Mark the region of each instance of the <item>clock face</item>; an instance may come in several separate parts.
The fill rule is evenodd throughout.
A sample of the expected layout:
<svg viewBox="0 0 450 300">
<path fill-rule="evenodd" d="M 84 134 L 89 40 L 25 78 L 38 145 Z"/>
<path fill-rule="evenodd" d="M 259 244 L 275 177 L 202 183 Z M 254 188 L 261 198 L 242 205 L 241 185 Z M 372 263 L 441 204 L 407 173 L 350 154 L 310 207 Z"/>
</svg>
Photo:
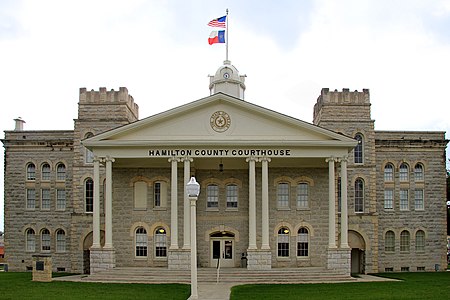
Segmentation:
<svg viewBox="0 0 450 300">
<path fill-rule="evenodd" d="M 229 73 L 224 73 L 223 76 L 226 80 L 227 79 L 230 77 Z"/>
<path fill-rule="evenodd" d="M 231 119 L 227 112 L 221 111 L 217 111 L 211 115 L 210 122 L 211 128 L 217 132 L 222 132 L 227 131 L 231 124 Z"/>
</svg>

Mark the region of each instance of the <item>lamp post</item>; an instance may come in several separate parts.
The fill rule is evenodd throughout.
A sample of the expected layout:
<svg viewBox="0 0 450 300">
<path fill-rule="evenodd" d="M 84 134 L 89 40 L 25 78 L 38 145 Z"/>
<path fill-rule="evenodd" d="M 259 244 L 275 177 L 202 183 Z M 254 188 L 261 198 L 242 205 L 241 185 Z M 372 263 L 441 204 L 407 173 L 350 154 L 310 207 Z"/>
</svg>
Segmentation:
<svg viewBox="0 0 450 300">
<path fill-rule="evenodd" d="M 196 181 L 195 177 L 191 177 L 190 181 L 186 185 L 186 189 L 189 201 L 190 201 L 191 221 L 190 227 L 191 231 L 191 295 L 188 299 L 198 299 L 197 276 L 197 264 L 196 229 L 196 202 L 198 198 L 200 191 L 200 186 Z"/>
</svg>

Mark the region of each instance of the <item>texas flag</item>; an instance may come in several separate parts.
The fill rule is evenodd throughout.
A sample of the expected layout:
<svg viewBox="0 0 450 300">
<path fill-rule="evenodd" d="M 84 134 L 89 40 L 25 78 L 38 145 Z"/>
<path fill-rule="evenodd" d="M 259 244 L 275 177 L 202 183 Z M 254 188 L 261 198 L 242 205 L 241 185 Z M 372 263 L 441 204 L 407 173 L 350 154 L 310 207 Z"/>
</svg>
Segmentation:
<svg viewBox="0 0 450 300">
<path fill-rule="evenodd" d="M 211 45 L 215 43 L 225 43 L 225 30 L 221 30 L 217 31 L 212 31 L 208 39 L 208 43 Z"/>
</svg>

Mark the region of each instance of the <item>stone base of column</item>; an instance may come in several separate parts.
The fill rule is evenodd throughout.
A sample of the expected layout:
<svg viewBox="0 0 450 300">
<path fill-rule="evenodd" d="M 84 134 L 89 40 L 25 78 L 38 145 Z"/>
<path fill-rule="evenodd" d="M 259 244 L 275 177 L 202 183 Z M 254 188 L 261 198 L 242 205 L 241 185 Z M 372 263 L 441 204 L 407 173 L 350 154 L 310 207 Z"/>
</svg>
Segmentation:
<svg viewBox="0 0 450 300">
<path fill-rule="evenodd" d="M 340 249 L 336 248 L 336 249 L 329 248 L 327 252 L 327 269 L 332 270 L 336 270 L 343 273 L 348 274 L 350 275 L 351 271 L 351 250 L 350 248 L 344 249 Z"/>
<path fill-rule="evenodd" d="M 115 251 L 114 248 L 106 249 L 95 248 L 91 248 L 90 251 L 90 274 L 94 274 L 97 272 L 106 270 L 114 268 L 116 265 L 115 255 Z"/>
<path fill-rule="evenodd" d="M 250 270 L 270 270 L 271 268 L 271 262 L 272 254 L 270 250 L 249 250 L 248 248 L 247 253 L 247 269 Z"/>
<path fill-rule="evenodd" d="M 191 249 L 182 249 L 170 250 L 169 248 L 168 253 L 168 269 L 177 270 L 190 270 L 190 263 L 191 265 L 190 256 Z"/>
</svg>

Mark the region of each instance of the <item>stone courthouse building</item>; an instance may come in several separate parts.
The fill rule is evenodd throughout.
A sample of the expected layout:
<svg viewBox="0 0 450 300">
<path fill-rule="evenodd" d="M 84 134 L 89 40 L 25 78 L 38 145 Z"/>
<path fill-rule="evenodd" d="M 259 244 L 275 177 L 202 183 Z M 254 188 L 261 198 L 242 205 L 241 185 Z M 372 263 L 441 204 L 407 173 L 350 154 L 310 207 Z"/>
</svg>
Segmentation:
<svg viewBox="0 0 450 300">
<path fill-rule="evenodd" d="M 74 121 L 74 130 L 24 131 L 22 119 L 16 119 L 16 130 L 6 131 L 2 141 L 5 149 L 5 255 L 11 271 L 24 271 L 31 268 L 33 254 L 51 254 L 54 271 L 87 273 L 117 267 L 162 267 L 172 269 L 188 269 L 190 264 L 190 213 L 185 186 L 192 175 L 202 186 L 197 204 L 197 224 L 198 266 L 216 267 L 219 259 L 221 267 L 246 267 L 255 270 L 314 267 L 345 272 L 430 271 L 446 263 L 445 150 L 447 142 L 444 132 L 414 131 L 376 131 L 372 117 L 369 90 L 355 91 L 322 89 L 314 107 L 312 124 L 295 118 L 295 110 L 290 117 L 243 100 L 246 80 L 228 60 L 210 79 L 210 96 L 143 119 L 138 118 L 138 106 L 125 87 L 116 91 L 80 89 L 77 117 Z"/>
</svg>

